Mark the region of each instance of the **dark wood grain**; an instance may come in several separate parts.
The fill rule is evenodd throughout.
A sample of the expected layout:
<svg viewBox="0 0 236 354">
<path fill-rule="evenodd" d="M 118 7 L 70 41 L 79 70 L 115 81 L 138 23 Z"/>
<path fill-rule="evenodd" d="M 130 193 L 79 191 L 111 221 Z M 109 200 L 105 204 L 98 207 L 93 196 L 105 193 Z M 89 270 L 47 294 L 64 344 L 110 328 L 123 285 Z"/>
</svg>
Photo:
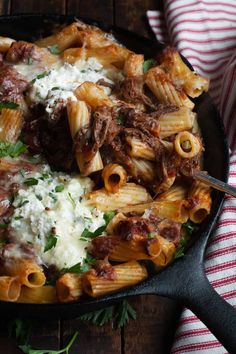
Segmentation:
<svg viewBox="0 0 236 354">
<path fill-rule="evenodd" d="M 128 29 L 137 33 L 144 36 L 149 37 L 153 35 L 147 23 L 146 14 L 146 10 L 157 9 L 162 9 L 162 1 L 152 0 L 128 0 L 130 1 L 122 0 L 115 0 L 114 7 L 114 11 L 115 15 L 114 21 L 117 26 Z"/>
<path fill-rule="evenodd" d="M 23 13 L 52 13 L 63 14 L 65 13 L 66 5 L 66 0 L 11 0 L 12 4 L 11 5 L 11 10 L 12 14 Z"/>
<path fill-rule="evenodd" d="M 76 354 L 80 353 L 87 354 L 121 354 L 121 339 L 120 330 L 116 330 L 112 329 L 112 325 L 110 324 L 99 327 L 83 322 L 79 320 L 68 320 L 63 322 L 62 326 L 63 338 L 63 345 L 65 345 L 76 331 L 79 331 L 79 335 L 78 344 L 74 346 L 70 352 L 70 354 Z"/>
<path fill-rule="evenodd" d="M 67 13 L 73 15 L 82 16 L 80 17 L 90 18 L 97 21 L 101 21 L 106 24 L 108 25 L 112 25 L 113 23 L 113 1 L 111 0 L 76 0 L 68 0 L 67 5 Z"/>
<path fill-rule="evenodd" d="M 7 0 L 1 0 L 0 3 L 0 15 L 3 14 L 8 14 L 10 13 L 11 5 L 11 1 Z"/>
</svg>

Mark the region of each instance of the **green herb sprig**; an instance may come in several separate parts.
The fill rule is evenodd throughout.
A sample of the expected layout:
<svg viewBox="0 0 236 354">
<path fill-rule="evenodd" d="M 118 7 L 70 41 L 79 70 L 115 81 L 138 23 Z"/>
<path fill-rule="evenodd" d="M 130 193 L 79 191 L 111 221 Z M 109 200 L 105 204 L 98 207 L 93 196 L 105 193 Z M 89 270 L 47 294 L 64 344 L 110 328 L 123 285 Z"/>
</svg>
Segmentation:
<svg viewBox="0 0 236 354">
<path fill-rule="evenodd" d="M 20 141 L 18 141 L 14 144 L 6 141 L 0 141 L 0 157 L 4 157 L 9 156 L 13 158 L 14 158 L 27 151 L 27 146 Z"/>
<path fill-rule="evenodd" d="M 157 64 L 156 60 L 152 59 L 147 59 L 149 60 L 145 60 L 143 64 L 143 70 L 145 74 L 148 70 L 156 65 L 157 65 Z"/>
<path fill-rule="evenodd" d="M 58 44 L 53 44 L 55 45 L 48 46 L 49 51 L 53 54 L 55 55 L 59 55 L 60 53 L 60 49 Z"/>
<path fill-rule="evenodd" d="M 1 102 L 0 105 L 0 110 L 5 109 L 15 109 L 19 107 L 19 105 L 17 103 L 9 101 L 5 102 Z"/>
<path fill-rule="evenodd" d="M 50 233 L 47 237 L 46 243 L 44 248 L 44 252 L 46 252 L 55 247 L 57 243 L 58 236 L 54 234 Z"/>
</svg>

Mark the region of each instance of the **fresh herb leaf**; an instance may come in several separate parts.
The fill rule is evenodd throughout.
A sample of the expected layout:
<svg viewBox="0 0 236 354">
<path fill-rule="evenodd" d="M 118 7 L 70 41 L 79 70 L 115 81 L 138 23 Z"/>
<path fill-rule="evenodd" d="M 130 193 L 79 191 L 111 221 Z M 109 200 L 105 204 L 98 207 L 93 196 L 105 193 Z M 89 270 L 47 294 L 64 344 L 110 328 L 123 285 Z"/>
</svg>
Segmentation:
<svg viewBox="0 0 236 354">
<path fill-rule="evenodd" d="M 55 203 L 57 201 L 57 197 L 51 192 L 49 192 L 49 195 L 53 200 Z"/>
<path fill-rule="evenodd" d="M 6 229 L 8 226 L 8 224 L 3 223 L 5 224 L 0 224 L 0 229 Z"/>
<path fill-rule="evenodd" d="M 46 243 L 44 248 L 44 252 L 46 252 L 50 250 L 51 249 L 56 246 L 57 242 L 57 238 L 58 238 L 57 236 L 53 234 L 49 234 L 47 237 Z"/>
<path fill-rule="evenodd" d="M 29 200 L 21 200 L 17 206 L 18 208 L 23 206 L 28 203 L 29 203 Z"/>
<path fill-rule="evenodd" d="M 96 260 L 89 254 L 87 254 L 86 258 L 84 258 L 83 262 L 80 262 L 76 264 L 69 268 L 65 268 L 61 270 L 61 272 L 66 273 L 78 273 L 80 274 L 86 272 L 95 264 Z"/>
<path fill-rule="evenodd" d="M 23 153 L 27 150 L 27 146 L 20 141 L 19 141 L 14 144 L 4 141 L 0 141 L 0 157 L 4 157 L 9 156 L 13 158 L 18 156 Z"/>
<path fill-rule="evenodd" d="M 105 231 L 106 227 L 106 225 L 104 225 L 100 227 L 93 232 L 89 231 L 86 227 L 83 231 L 80 237 L 80 239 L 85 240 L 92 238 L 94 238 L 100 235 Z"/>
<path fill-rule="evenodd" d="M 60 54 L 60 50 L 58 44 L 54 44 L 56 45 L 48 46 L 49 51 L 53 54 L 56 55 Z"/>
<path fill-rule="evenodd" d="M 175 252 L 174 259 L 176 259 L 180 258 L 184 256 L 184 252 L 188 243 L 188 238 L 186 237 L 182 237 L 179 243 Z"/>
<path fill-rule="evenodd" d="M 32 65 L 33 63 L 33 59 L 34 58 L 30 57 L 28 59 L 28 65 Z"/>
<path fill-rule="evenodd" d="M 44 72 L 36 76 L 31 82 L 31 84 L 35 83 L 37 81 L 35 80 L 41 79 L 49 75 L 50 74 L 50 70 L 48 73 L 48 71 L 44 71 Z"/>
<path fill-rule="evenodd" d="M 41 195 L 37 194 L 36 193 L 36 197 L 39 201 L 43 201 L 41 200 L 43 199 Z"/>
<path fill-rule="evenodd" d="M 67 346 L 63 348 L 58 350 L 40 349 L 35 349 L 33 348 L 29 345 L 20 345 L 19 347 L 22 351 L 23 353 L 28 354 L 59 354 L 63 353 L 65 354 L 69 354 L 69 351 L 76 339 L 79 333 L 78 334 L 78 330 L 72 337 Z"/>
<path fill-rule="evenodd" d="M 197 231 L 199 227 L 194 223 L 190 220 L 187 221 L 187 222 L 182 225 L 183 229 L 186 231 L 189 236 L 190 236 L 195 232 Z"/>
<path fill-rule="evenodd" d="M 64 186 L 62 183 L 61 185 L 57 185 L 55 188 L 55 192 L 58 192 L 56 193 L 61 192 L 64 190 Z"/>
<path fill-rule="evenodd" d="M 25 319 L 17 318 L 16 319 L 8 321 L 7 325 L 8 331 L 9 336 L 17 338 L 18 342 L 21 343 L 27 343 L 30 333 L 31 330 L 34 323 L 31 319 L 23 318 Z"/>
<path fill-rule="evenodd" d="M 50 90 L 52 91 L 56 90 L 60 90 L 60 87 L 54 87 Z"/>
<path fill-rule="evenodd" d="M 19 105 L 17 103 L 8 101 L 6 102 L 1 102 L 0 105 L 0 110 L 5 109 L 16 109 Z"/>
<path fill-rule="evenodd" d="M 114 321 L 114 327 L 116 328 L 120 328 L 124 326 L 129 320 L 130 318 L 134 320 L 135 318 L 136 320 L 136 312 L 134 308 L 129 304 L 127 300 L 123 300 L 120 304 L 108 307 L 107 308 L 92 312 L 80 316 L 80 319 L 84 321 L 88 321 L 94 324 L 95 325 L 101 326 L 109 322 Z"/>
<path fill-rule="evenodd" d="M 106 225 L 112 220 L 115 215 L 115 212 L 113 211 L 109 211 L 105 213 L 104 212 L 103 219 L 105 220 L 106 224 Z"/>
<path fill-rule="evenodd" d="M 149 232 L 147 236 L 149 238 L 154 238 L 156 235 L 156 233 L 154 232 Z"/>
<path fill-rule="evenodd" d="M 45 180 L 50 178 L 50 174 L 48 173 L 42 173 L 41 177 L 40 178 L 41 180 Z"/>
<path fill-rule="evenodd" d="M 16 216 L 15 215 L 14 220 L 19 220 L 23 218 L 23 216 L 19 215 L 20 216 Z"/>
<path fill-rule="evenodd" d="M 143 64 L 143 70 L 145 74 L 150 68 L 151 68 L 156 65 L 157 65 L 157 64 L 156 60 L 152 59 L 147 59 L 149 60 L 145 60 Z"/>
<path fill-rule="evenodd" d="M 123 125 L 125 121 L 125 117 L 121 114 L 119 114 L 117 118 L 117 124 L 122 125 Z"/>
<path fill-rule="evenodd" d="M 68 195 L 71 202 L 74 208 L 76 205 L 76 203 L 70 192 L 68 192 Z"/>
<path fill-rule="evenodd" d="M 22 168 L 19 172 L 22 177 L 24 178 L 25 176 L 25 170 L 23 169 Z"/>
<path fill-rule="evenodd" d="M 38 184 L 38 180 L 34 178 L 27 178 L 24 182 L 25 185 L 30 186 L 37 185 Z"/>
</svg>

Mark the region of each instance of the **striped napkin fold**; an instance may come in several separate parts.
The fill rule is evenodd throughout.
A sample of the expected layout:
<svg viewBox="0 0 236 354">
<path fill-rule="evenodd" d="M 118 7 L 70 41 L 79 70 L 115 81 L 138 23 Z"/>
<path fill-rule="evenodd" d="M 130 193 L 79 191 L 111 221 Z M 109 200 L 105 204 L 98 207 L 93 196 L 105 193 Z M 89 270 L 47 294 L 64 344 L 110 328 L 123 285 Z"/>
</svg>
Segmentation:
<svg viewBox="0 0 236 354">
<path fill-rule="evenodd" d="M 236 186 L 236 0 L 164 0 L 164 13 L 148 10 L 147 15 L 150 25 L 159 41 L 169 44 L 177 48 L 190 62 L 196 71 L 201 75 L 209 77 L 211 81 L 210 88 L 210 93 L 222 117 L 231 149 L 234 153 L 230 157 L 230 165 L 229 184 Z M 236 307 L 236 199 L 226 195 L 224 206 L 214 234 L 209 241 L 205 257 L 205 268 L 207 276 L 213 287 L 227 302 Z M 171 354 L 188 353 L 219 354 L 227 353 L 226 349 L 222 346 L 199 319 L 189 309 L 184 309 L 182 313 L 172 349 Z"/>
</svg>

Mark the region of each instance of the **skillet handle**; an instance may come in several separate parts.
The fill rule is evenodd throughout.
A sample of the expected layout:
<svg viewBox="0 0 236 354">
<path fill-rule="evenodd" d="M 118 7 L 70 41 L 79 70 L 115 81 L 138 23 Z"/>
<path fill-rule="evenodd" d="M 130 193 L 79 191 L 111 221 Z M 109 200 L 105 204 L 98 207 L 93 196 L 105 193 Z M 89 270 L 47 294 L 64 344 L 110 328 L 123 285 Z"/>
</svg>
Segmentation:
<svg viewBox="0 0 236 354">
<path fill-rule="evenodd" d="M 201 272 L 196 274 L 197 279 L 192 279 L 191 286 L 185 286 L 176 290 L 176 298 L 181 300 L 208 328 L 212 333 L 222 344 L 226 348 L 229 353 L 236 353 L 236 309 L 225 301 L 214 289 L 209 282 L 203 270 Z"/>
</svg>

